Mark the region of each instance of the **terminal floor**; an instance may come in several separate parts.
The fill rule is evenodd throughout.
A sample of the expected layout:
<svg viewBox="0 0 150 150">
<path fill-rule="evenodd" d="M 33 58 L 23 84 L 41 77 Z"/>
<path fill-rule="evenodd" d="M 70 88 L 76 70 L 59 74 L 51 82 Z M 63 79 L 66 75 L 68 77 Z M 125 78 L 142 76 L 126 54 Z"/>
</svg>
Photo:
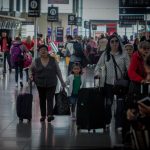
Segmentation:
<svg viewBox="0 0 150 150">
<path fill-rule="evenodd" d="M 71 116 L 55 116 L 55 120 L 50 123 L 44 122 L 46 123 L 40 123 L 40 116 L 39 103 L 38 94 L 35 86 L 33 84 L 33 93 L 34 97 L 33 104 L 33 119 L 29 125 L 25 120 L 24 123 L 19 123 L 16 113 L 16 97 L 19 92 L 20 87 L 16 88 L 14 78 L 14 69 L 11 74 L 7 73 L 3 79 L 0 79 L 0 150 L 49 150 L 78 149 L 98 149 L 111 148 L 121 145 L 121 134 L 117 133 L 114 128 L 114 122 L 113 120 L 109 131 L 103 132 L 103 129 L 96 130 L 96 133 L 89 133 L 85 130 L 82 130 L 78 133 L 76 127 L 76 122 L 71 120 Z M 89 68 L 84 70 L 86 72 L 87 86 L 93 86 L 93 68 Z M 60 64 L 64 79 L 66 78 L 66 69 L 65 62 L 62 60 Z"/>
</svg>

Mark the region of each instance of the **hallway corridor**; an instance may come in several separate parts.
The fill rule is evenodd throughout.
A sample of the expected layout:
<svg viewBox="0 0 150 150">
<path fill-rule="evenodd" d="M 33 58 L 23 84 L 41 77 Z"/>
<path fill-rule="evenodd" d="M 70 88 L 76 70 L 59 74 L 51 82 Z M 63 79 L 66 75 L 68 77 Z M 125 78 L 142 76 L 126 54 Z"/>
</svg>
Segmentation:
<svg viewBox="0 0 150 150">
<path fill-rule="evenodd" d="M 33 84 L 33 98 L 34 96 L 33 105 L 32 121 L 29 125 L 25 120 L 24 123 L 19 123 L 16 113 L 16 97 L 21 87 L 16 88 L 14 80 L 14 69 L 11 74 L 7 73 L 3 79 L 0 79 L 0 150 L 57 150 L 70 149 L 74 150 L 79 149 L 98 149 L 111 148 L 121 145 L 121 135 L 115 131 L 114 126 L 113 120 L 109 131 L 103 132 L 103 130 L 101 129 L 96 130 L 96 133 L 89 132 L 82 130 L 78 133 L 76 127 L 76 122 L 71 120 L 71 116 L 55 116 L 55 120 L 50 123 L 44 122 L 46 123 L 40 123 L 40 113 L 38 99 L 38 94 L 35 86 Z M 86 71 L 87 79 L 87 86 L 93 86 L 93 69 L 89 67 Z M 65 62 L 63 59 L 60 64 L 64 78 L 65 80 L 66 71 Z"/>
</svg>

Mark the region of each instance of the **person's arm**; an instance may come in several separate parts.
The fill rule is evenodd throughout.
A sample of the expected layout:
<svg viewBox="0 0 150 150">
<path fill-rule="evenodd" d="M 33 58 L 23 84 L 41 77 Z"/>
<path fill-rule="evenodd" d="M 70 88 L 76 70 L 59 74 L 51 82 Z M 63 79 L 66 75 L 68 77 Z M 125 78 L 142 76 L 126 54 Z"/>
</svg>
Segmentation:
<svg viewBox="0 0 150 150">
<path fill-rule="evenodd" d="M 94 72 L 94 76 L 100 76 L 102 69 L 102 67 L 106 64 L 104 63 L 105 61 L 105 51 L 101 56 L 95 68 Z"/>
<path fill-rule="evenodd" d="M 55 59 L 56 69 L 56 73 L 61 83 L 62 87 L 65 87 L 66 85 L 63 79 L 61 71 L 57 62 L 56 61 Z"/>
<path fill-rule="evenodd" d="M 150 106 L 148 106 L 142 103 L 138 102 L 138 104 L 139 112 L 144 115 L 150 116 Z"/>
<path fill-rule="evenodd" d="M 138 61 L 136 57 L 134 57 L 134 54 L 132 58 L 131 57 L 131 62 L 128 69 L 128 75 L 130 79 L 130 80 L 140 82 L 143 80 L 145 80 L 138 74 L 137 74 L 136 70 L 138 69 L 139 65 Z"/>
<path fill-rule="evenodd" d="M 68 76 L 65 82 L 66 86 L 69 86 L 70 84 L 70 76 Z"/>
<path fill-rule="evenodd" d="M 136 110 L 135 109 L 131 109 L 131 108 L 127 110 L 127 119 L 130 120 L 134 120 L 135 116 L 136 118 L 136 112 L 135 114 Z"/>
<path fill-rule="evenodd" d="M 33 80 L 35 72 L 35 66 L 36 68 L 35 63 L 35 62 L 34 60 L 30 66 L 29 71 L 29 77 L 31 81 Z"/>
</svg>

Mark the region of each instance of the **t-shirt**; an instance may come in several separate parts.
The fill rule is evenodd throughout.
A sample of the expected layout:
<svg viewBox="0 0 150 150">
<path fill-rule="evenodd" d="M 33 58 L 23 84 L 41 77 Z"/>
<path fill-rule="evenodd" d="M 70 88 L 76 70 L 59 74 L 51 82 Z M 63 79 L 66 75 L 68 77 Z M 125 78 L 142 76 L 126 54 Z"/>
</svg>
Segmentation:
<svg viewBox="0 0 150 150">
<path fill-rule="evenodd" d="M 3 38 L 3 44 L 2 51 L 7 51 L 8 50 L 7 43 L 7 39 L 5 38 Z"/>
<path fill-rule="evenodd" d="M 33 48 L 34 45 L 34 42 L 32 40 L 31 43 L 27 43 L 26 41 L 24 42 L 23 43 L 29 51 L 30 50 Z"/>
<path fill-rule="evenodd" d="M 73 85 L 73 89 L 72 94 L 74 95 L 78 95 L 78 92 L 80 88 L 81 82 L 81 76 L 80 75 L 78 76 L 74 76 Z"/>
</svg>

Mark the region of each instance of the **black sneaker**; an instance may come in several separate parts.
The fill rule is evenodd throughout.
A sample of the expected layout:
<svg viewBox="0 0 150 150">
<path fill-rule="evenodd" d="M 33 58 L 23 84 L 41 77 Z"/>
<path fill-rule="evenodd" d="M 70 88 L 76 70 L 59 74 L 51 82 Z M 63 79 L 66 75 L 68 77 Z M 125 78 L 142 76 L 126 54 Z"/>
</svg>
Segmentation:
<svg viewBox="0 0 150 150">
<path fill-rule="evenodd" d="M 4 69 L 3 74 L 6 74 L 6 70 L 5 71 Z"/>
<path fill-rule="evenodd" d="M 12 73 L 12 69 L 9 69 L 9 73 Z"/>
<path fill-rule="evenodd" d="M 20 87 L 23 88 L 23 84 L 24 83 L 20 82 Z"/>
<path fill-rule="evenodd" d="M 48 122 L 52 122 L 50 121 L 54 120 L 54 116 L 48 116 L 47 119 Z"/>
<path fill-rule="evenodd" d="M 45 121 L 45 117 L 41 117 L 40 120 L 40 122 L 44 122 Z"/>
</svg>

